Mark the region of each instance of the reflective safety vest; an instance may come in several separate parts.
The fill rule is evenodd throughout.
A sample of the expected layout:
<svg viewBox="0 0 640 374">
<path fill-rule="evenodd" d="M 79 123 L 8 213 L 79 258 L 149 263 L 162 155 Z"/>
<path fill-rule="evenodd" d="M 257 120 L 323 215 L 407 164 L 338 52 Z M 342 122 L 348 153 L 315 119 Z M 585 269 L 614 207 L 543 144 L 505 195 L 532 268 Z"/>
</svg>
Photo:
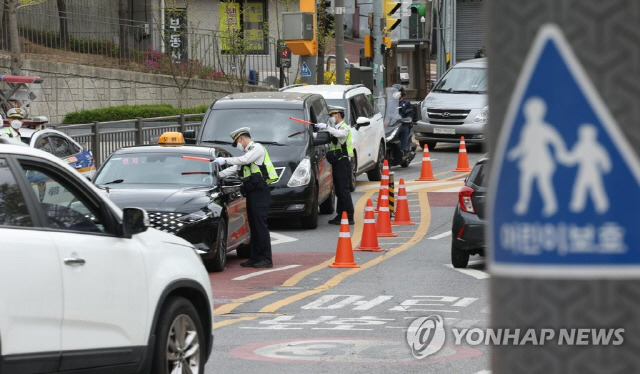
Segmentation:
<svg viewBox="0 0 640 374">
<path fill-rule="evenodd" d="M 344 143 L 340 143 L 339 139 L 335 137 L 332 137 L 332 141 L 329 145 L 329 152 L 334 152 L 338 155 L 338 160 L 343 158 L 342 157 L 346 155 L 353 158 L 354 152 L 353 154 L 352 134 L 351 129 L 343 120 L 336 128 L 346 128 L 348 131 L 348 135 Z"/>
<path fill-rule="evenodd" d="M 277 173 L 271 161 L 266 148 L 262 147 L 264 148 L 264 159 L 262 165 L 258 165 L 254 162 L 243 166 L 243 178 L 248 178 L 251 174 L 255 174 L 259 173 L 268 185 L 274 182 L 278 179 Z"/>
</svg>

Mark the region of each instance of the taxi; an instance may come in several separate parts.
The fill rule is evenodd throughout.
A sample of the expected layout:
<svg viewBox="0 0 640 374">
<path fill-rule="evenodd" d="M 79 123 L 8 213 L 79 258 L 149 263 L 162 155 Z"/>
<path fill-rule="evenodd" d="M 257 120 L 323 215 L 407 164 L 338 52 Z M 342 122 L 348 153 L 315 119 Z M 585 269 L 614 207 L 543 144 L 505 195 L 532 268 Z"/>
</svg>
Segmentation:
<svg viewBox="0 0 640 374">
<path fill-rule="evenodd" d="M 229 152 L 213 147 L 185 145 L 183 135 L 177 132 L 161 134 L 157 145 L 127 147 L 116 151 L 102 164 L 93 180 L 94 184 L 105 191 L 113 202 L 120 207 L 133 206 L 145 209 L 148 213 L 152 227 L 184 238 L 197 248 L 209 271 L 224 271 L 228 252 L 235 250 L 239 257 L 248 258 L 250 253 L 250 233 L 245 199 L 240 192 L 241 180 L 235 177 L 220 178 L 218 165 L 212 161 L 217 157 L 230 157 Z"/>
</svg>

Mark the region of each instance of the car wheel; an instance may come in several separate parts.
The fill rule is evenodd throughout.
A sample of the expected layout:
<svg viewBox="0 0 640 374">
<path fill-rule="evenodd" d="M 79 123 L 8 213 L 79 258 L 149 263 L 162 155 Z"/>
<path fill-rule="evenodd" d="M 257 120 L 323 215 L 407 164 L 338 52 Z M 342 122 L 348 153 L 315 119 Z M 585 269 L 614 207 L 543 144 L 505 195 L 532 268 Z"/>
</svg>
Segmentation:
<svg viewBox="0 0 640 374">
<path fill-rule="evenodd" d="M 166 374 L 178 372 L 204 373 L 206 347 L 204 333 L 199 316 L 194 306 L 186 299 L 182 297 L 174 297 L 169 299 L 161 312 L 156 330 L 156 339 L 151 372 L 158 374 Z"/>
<path fill-rule="evenodd" d="M 350 191 L 353 192 L 355 191 L 356 187 L 357 172 L 358 168 L 357 163 L 357 157 L 354 153 L 354 155 L 351 159 L 351 164 L 352 168 L 351 179 Z"/>
<path fill-rule="evenodd" d="M 225 219 L 221 218 L 219 222 L 218 227 L 215 245 L 215 249 L 216 251 L 214 257 L 206 262 L 205 264 L 208 270 L 215 272 L 219 272 L 224 270 L 226 266 L 227 240 L 227 225 Z"/>
<path fill-rule="evenodd" d="M 320 205 L 320 214 L 330 214 L 334 213 L 335 207 L 335 191 L 332 190 L 329 197 Z"/>
<path fill-rule="evenodd" d="M 456 268 L 466 268 L 468 264 L 469 260 L 469 252 L 458 248 L 452 243 L 451 248 L 451 259 L 452 265 Z"/>
<path fill-rule="evenodd" d="M 236 251 L 238 257 L 241 258 L 245 259 L 250 257 L 251 253 L 251 244 L 247 244 L 249 245 L 243 245 L 237 248 Z"/>
<path fill-rule="evenodd" d="M 437 143 L 436 141 L 431 141 L 429 142 L 425 141 L 421 141 L 419 142 L 422 149 L 424 150 L 425 146 L 426 143 L 427 147 L 428 145 L 429 151 L 431 151 L 436 147 Z"/>
<path fill-rule="evenodd" d="M 318 225 L 319 212 L 318 211 L 319 207 L 318 206 L 318 198 L 317 187 L 313 194 L 314 198 L 312 203 L 311 210 L 311 214 L 307 216 L 302 217 L 301 222 L 301 227 L 304 229 L 316 229 Z"/>
<path fill-rule="evenodd" d="M 385 155 L 385 152 L 383 143 L 380 143 L 379 146 L 378 155 L 375 168 L 367 172 L 367 176 L 369 181 L 381 181 L 383 167 Z"/>
</svg>

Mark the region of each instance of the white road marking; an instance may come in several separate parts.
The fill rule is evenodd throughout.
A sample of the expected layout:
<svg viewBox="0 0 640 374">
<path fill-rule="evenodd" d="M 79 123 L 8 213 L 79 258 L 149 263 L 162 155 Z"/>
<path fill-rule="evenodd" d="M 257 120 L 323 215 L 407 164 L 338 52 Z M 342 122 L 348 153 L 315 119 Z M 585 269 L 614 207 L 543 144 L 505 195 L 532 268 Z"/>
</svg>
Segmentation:
<svg viewBox="0 0 640 374">
<path fill-rule="evenodd" d="M 427 239 L 435 240 L 450 236 L 451 235 L 451 231 L 446 231 L 446 232 L 430 237 Z"/>
<path fill-rule="evenodd" d="M 285 270 L 301 266 L 302 265 L 289 265 L 283 267 L 272 269 L 255 272 L 238 277 L 231 279 L 234 280 L 245 280 L 249 278 L 266 274 L 272 272 Z"/>
<path fill-rule="evenodd" d="M 272 247 L 274 245 L 281 244 L 289 242 L 297 241 L 299 239 L 288 236 L 274 232 L 270 232 L 271 243 Z"/>
<path fill-rule="evenodd" d="M 491 370 L 482 370 L 484 371 L 480 371 L 474 374 L 491 374 Z"/>
<path fill-rule="evenodd" d="M 451 265 L 449 264 L 445 264 L 445 266 L 449 268 L 473 277 L 477 279 L 485 279 L 490 278 L 490 276 L 487 272 L 479 270 L 473 269 L 469 269 L 455 268 Z"/>
</svg>

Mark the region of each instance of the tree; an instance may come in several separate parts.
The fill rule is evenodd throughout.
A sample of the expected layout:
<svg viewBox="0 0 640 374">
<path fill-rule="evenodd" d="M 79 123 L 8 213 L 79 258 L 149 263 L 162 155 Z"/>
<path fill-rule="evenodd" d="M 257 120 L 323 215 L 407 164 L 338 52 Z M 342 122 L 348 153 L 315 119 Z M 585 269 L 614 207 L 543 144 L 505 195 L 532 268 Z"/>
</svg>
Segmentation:
<svg viewBox="0 0 640 374">
<path fill-rule="evenodd" d="M 162 44 L 164 52 L 158 51 L 147 51 L 148 58 L 155 68 L 163 70 L 172 76 L 177 93 L 178 108 L 183 106 L 185 91 L 193 79 L 199 76 L 205 70 L 212 70 L 204 67 L 198 58 L 204 55 L 213 47 L 205 38 L 206 34 L 199 34 L 192 30 L 198 29 L 187 24 L 187 15 L 190 3 L 186 0 L 165 0 L 164 29 L 161 22 L 155 21 Z"/>
<path fill-rule="evenodd" d="M 67 13 L 65 0 L 57 0 L 57 4 L 59 20 L 60 40 L 61 46 L 66 49 L 69 45 L 69 32 L 67 18 L 68 17 Z"/>
<path fill-rule="evenodd" d="M 17 10 L 21 0 L 6 0 L 5 4 L 7 15 L 7 26 L 10 54 L 10 72 L 15 75 L 21 75 L 23 62 L 21 55 L 21 49 L 19 37 L 17 17 Z"/>
<path fill-rule="evenodd" d="M 17 75 L 21 75 L 23 62 L 21 54 L 21 48 L 19 34 L 17 14 L 17 10 L 25 6 L 40 4 L 46 0 L 4 0 L 4 10 L 7 16 L 6 20 L 7 24 L 6 32 L 7 34 L 10 53 L 10 73 Z"/>
<path fill-rule="evenodd" d="M 118 7 L 119 29 L 119 50 L 120 58 L 123 58 L 127 56 L 126 54 L 129 48 L 128 32 L 129 20 L 129 14 L 128 10 L 129 4 L 129 0 L 118 0 Z"/>
<path fill-rule="evenodd" d="M 323 84 L 324 80 L 324 60 L 325 52 L 333 42 L 335 33 L 334 24 L 334 16 L 328 13 L 324 0 L 316 0 L 317 28 L 316 36 L 318 44 L 318 51 L 316 73 L 316 80 L 317 84 Z"/>
</svg>

